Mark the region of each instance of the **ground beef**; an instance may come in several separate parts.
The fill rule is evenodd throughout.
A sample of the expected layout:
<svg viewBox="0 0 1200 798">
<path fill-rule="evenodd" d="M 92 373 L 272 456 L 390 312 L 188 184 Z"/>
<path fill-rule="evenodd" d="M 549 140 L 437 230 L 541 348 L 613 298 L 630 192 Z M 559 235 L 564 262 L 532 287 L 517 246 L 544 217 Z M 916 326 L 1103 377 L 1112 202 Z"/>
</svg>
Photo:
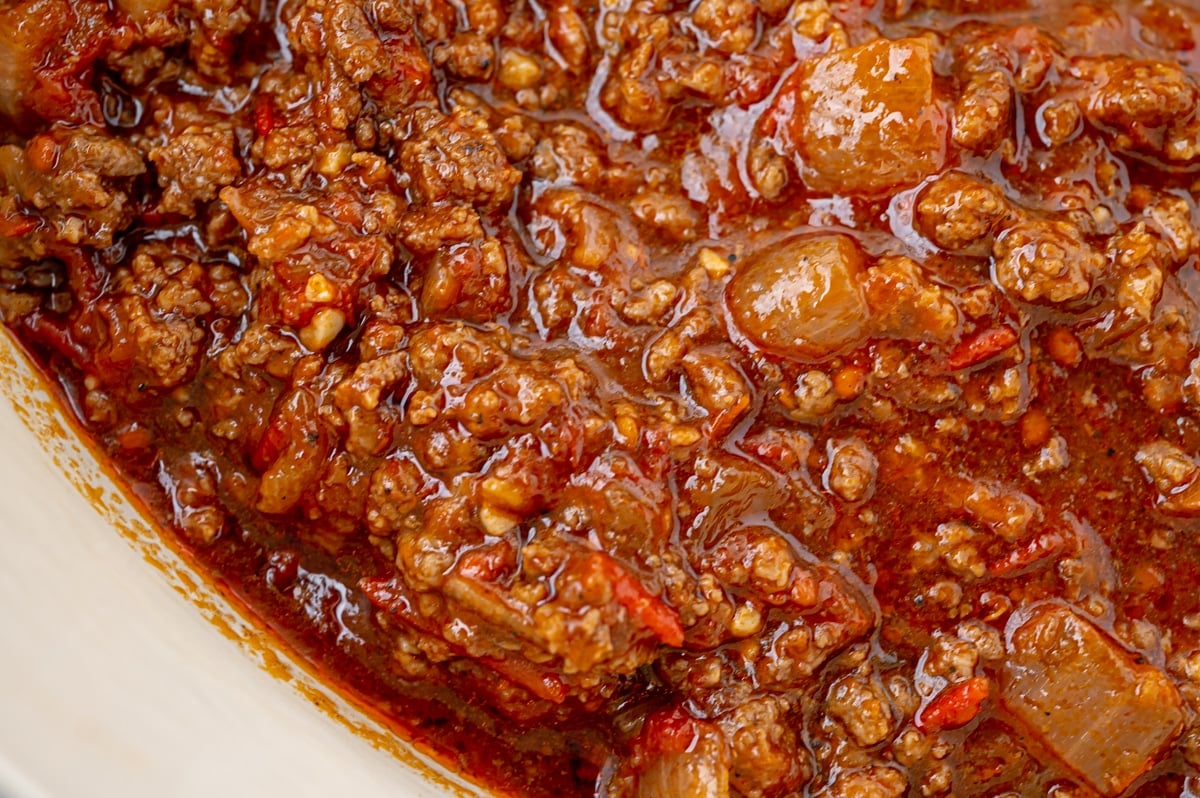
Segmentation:
<svg viewBox="0 0 1200 798">
<path fill-rule="evenodd" d="M 423 135 L 401 147 L 400 159 L 401 166 L 413 176 L 415 189 L 420 199 L 427 204 L 435 204 L 447 200 L 457 200 L 486 212 L 497 210 L 511 199 L 513 191 L 521 175 L 510 166 L 483 118 L 476 114 L 466 112 L 445 116 L 432 112 L 417 112 L 415 122 Z"/>
<path fill-rule="evenodd" d="M 36 137 L 23 148 L 8 144 L 0 149 L 0 189 L 18 218 L 34 219 L 21 209 L 27 208 L 46 224 L 34 223 L 21 232 L 35 234 L 26 244 L 43 252 L 55 242 L 107 247 L 116 233 L 130 224 L 137 209 L 129 196 L 130 180 L 146 171 L 141 154 L 127 142 L 101 131 L 84 127 L 73 130 L 61 129 Z"/>
<path fill-rule="evenodd" d="M 997 283 L 1005 290 L 1029 302 L 1041 299 L 1057 303 L 1083 298 L 1091 289 L 1093 281 L 1104 265 L 1103 257 L 1087 245 L 1078 229 L 1069 224 L 1030 221 L 1017 224 L 1000 234 L 995 246 L 995 266 Z"/>
<path fill-rule="evenodd" d="M 949 172 L 936 180 L 923 192 L 917 206 L 916 226 L 932 242 L 948 251 L 975 254 L 987 254 L 999 223 L 1010 211 L 1011 205 L 997 186 L 958 172 Z"/>
<path fill-rule="evenodd" d="M 1195 272 L 1200 243 L 1195 163 L 1200 154 L 1200 12 L 1182 0 L 657 1 L 618 4 L 489 0 L 113 0 L 21 0 L 0 8 L 0 317 L 48 370 L 96 439 L 191 554 L 314 662 L 467 775 L 513 795 L 724 798 L 1096 795 L 1146 798 L 1193 793 L 1200 759 L 1200 598 L 1186 590 L 1200 567 L 1200 300 Z"/>
<path fill-rule="evenodd" d="M 226 121 L 206 120 L 194 106 L 161 103 L 154 113 L 162 128 L 161 143 L 156 142 L 147 151 L 147 159 L 154 165 L 163 194 L 158 211 L 193 216 L 196 203 L 204 203 L 215 199 L 221 188 L 233 184 L 243 173 L 233 126 Z"/>
</svg>

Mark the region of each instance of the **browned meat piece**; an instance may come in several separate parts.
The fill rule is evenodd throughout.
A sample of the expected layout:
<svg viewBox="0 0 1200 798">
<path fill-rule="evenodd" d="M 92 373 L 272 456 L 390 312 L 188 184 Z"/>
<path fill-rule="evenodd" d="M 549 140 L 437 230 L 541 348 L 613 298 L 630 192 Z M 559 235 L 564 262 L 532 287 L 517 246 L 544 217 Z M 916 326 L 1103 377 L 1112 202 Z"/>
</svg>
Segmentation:
<svg viewBox="0 0 1200 798">
<path fill-rule="evenodd" d="M 875 457 L 865 443 L 859 439 L 850 439 L 842 442 L 830 441 L 829 465 L 824 478 L 829 490 L 844 500 L 854 502 L 868 498 L 874 490 L 878 463 Z"/>
<path fill-rule="evenodd" d="M 48 224 L 49 230 L 33 223 L 21 233 L 36 232 L 31 247 L 42 252 L 56 242 L 102 246 L 112 245 L 114 235 L 129 225 L 138 209 L 130 193 L 131 179 L 143 173 L 146 167 L 138 150 L 125 141 L 91 128 L 82 127 L 74 130 L 60 128 L 37 137 L 23 148 L 12 145 L 0 146 L 0 193 L 18 200 L 16 211 L 23 216 L 35 213 Z"/>
<path fill-rule="evenodd" d="M 958 172 L 949 172 L 934 181 L 923 191 L 917 204 L 915 223 L 918 230 L 937 246 L 952 252 L 977 255 L 987 255 L 998 224 L 1013 212 L 1013 208 L 998 187 Z"/>
<path fill-rule="evenodd" d="M 423 201 L 430 204 L 453 200 L 472 205 L 484 212 L 495 211 L 508 203 L 522 176 L 506 160 L 484 118 L 469 111 L 459 111 L 447 117 L 432 111 L 418 111 L 416 117 L 418 134 L 401 146 L 400 163 L 414 177 L 414 187 Z"/>
<path fill-rule="evenodd" d="M 1088 116 L 1096 121 L 1133 134 L 1135 127 L 1155 128 L 1168 124 L 1189 114 L 1196 106 L 1198 90 L 1195 80 L 1176 64 L 1126 59 L 1117 59 L 1097 66 L 1092 76 L 1097 85 L 1087 104 Z"/>
<path fill-rule="evenodd" d="M 1042 300 L 1054 303 L 1063 303 L 1084 298 L 1089 294 L 1095 280 L 1105 267 L 1105 258 L 1084 240 L 1079 229 L 1069 223 L 1032 220 L 1018 223 L 1004 230 L 998 237 L 994 246 L 995 279 L 1000 288 L 1028 302 Z"/>
<path fill-rule="evenodd" d="M 360 4 L 353 2 L 343 1 L 332 3 L 325 16 L 324 35 L 330 55 L 345 76 L 358 85 L 377 75 L 385 73 L 389 68 L 387 51 Z"/>
<path fill-rule="evenodd" d="M 716 720 L 730 742 L 730 786 L 744 796 L 762 798 L 787 795 L 809 779 L 810 771 L 806 753 L 796 735 L 795 718 L 784 698 L 773 695 L 766 695 L 743 702 Z"/>
<path fill-rule="evenodd" d="M 659 129 L 666 124 L 670 111 L 670 105 L 664 96 L 655 67 L 657 47 L 661 47 L 670 36 L 670 24 L 666 18 L 660 17 L 652 21 L 632 16 L 623 32 L 623 47 L 615 68 L 611 70 L 600 96 L 604 107 L 611 112 L 619 123 L 630 129 L 645 133 Z"/>
<path fill-rule="evenodd" d="M 491 40 L 477 33 L 470 31 L 457 34 L 449 42 L 436 46 L 433 56 L 434 65 L 445 67 L 448 72 L 464 80 L 481 81 L 488 79 L 492 74 L 496 60 L 496 50 Z"/>
<path fill-rule="evenodd" d="M 128 269 L 120 269 L 111 276 L 113 291 L 96 303 L 94 310 L 98 328 L 85 327 L 87 346 L 94 348 L 96 377 L 102 382 L 129 392 L 133 396 L 155 396 L 157 392 L 185 385 L 199 366 L 207 334 L 203 323 L 216 312 L 239 313 L 244 309 L 244 300 L 221 294 L 230 287 L 217 287 L 223 267 L 208 269 L 159 243 L 143 247 L 133 258 Z M 131 376 L 124 381 L 113 378 L 116 371 L 128 371 Z"/>
<path fill-rule="evenodd" d="M 1012 126 L 1013 102 L 1013 92 L 1008 75 L 999 69 L 971 76 L 955 104 L 953 118 L 953 138 L 956 143 L 974 152 L 985 154 L 995 150 L 1010 133 Z"/>
<path fill-rule="evenodd" d="M 748 0 L 733 0 L 729 3 L 718 0 L 701 0 L 692 13 L 694 23 L 717 49 L 727 53 L 742 53 L 750 48 L 756 36 L 757 8 Z"/>
<path fill-rule="evenodd" d="M 862 284 L 865 301 L 871 312 L 871 326 L 881 335 L 898 339 L 944 341 L 951 339 L 960 328 L 961 318 L 951 292 L 931 280 L 912 259 L 901 257 L 885 257 L 866 272 Z"/>
<path fill-rule="evenodd" d="M 198 72 L 205 77 L 223 83 L 231 82 L 239 66 L 237 51 L 239 37 L 247 31 L 257 18 L 258 6 L 251 0 L 186 0 L 181 5 L 188 10 L 190 32 L 188 38 L 189 55 Z"/>
<path fill-rule="evenodd" d="M 248 237 L 246 248 L 257 261 L 256 279 L 260 289 L 255 306 L 260 320 L 283 323 L 295 328 L 310 349 L 319 350 L 329 345 L 355 311 L 363 285 L 389 272 L 395 255 L 392 243 L 382 235 L 363 236 L 360 230 L 394 229 L 398 222 L 400 201 L 389 190 L 364 187 L 361 170 L 349 169 L 340 177 L 346 190 L 327 197 L 320 208 L 308 202 L 303 193 L 283 191 L 266 180 L 253 180 L 221 190 L 220 197 Z"/>
<path fill-rule="evenodd" d="M 1156 440 L 1139 448 L 1135 456 L 1135 460 L 1155 487 L 1159 495 L 1160 507 L 1173 514 L 1188 515 L 1200 514 L 1200 468 L 1194 459 L 1178 447 L 1163 440 Z"/>
<path fill-rule="evenodd" d="M 549 15 L 547 33 L 550 41 L 572 70 L 581 71 L 588 66 L 591 58 L 591 37 L 588 32 L 587 21 L 576 6 L 563 0 L 552 0 L 548 3 Z"/>
<path fill-rule="evenodd" d="M 399 233 L 404 244 L 416 254 L 425 255 L 432 254 L 440 248 L 458 243 L 482 238 L 484 234 L 478 213 L 463 205 L 430 207 L 426 206 L 408 209 L 399 222 Z"/>
<path fill-rule="evenodd" d="M 196 204 L 214 200 L 222 188 L 232 184 L 242 176 L 242 166 L 238 156 L 234 128 L 228 122 L 208 120 L 191 104 L 173 105 L 161 103 L 154 114 L 161 127 L 160 139 L 148 149 L 147 159 L 155 165 L 158 183 L 164 190 L 158 211 L 193 216 L 196 211 Z"/>
<path fill-rule="evenodd" d="M 876 765 L 860 769 L 844 771 L 840 773 L 829 788 L 815 794 L 819 798 L 899 798 L 907 793 L 907 780 L 899 770 L 890 766 Z"/>
<path fill-rule="evenodd" d="M 895 731 L 896 723 L 890 703 L 882 686 L 861 675 L 851 675 L 840 678 L 832 685 L 826 700 L 825 711 L 840 722 L 861 746 L 870 747 L 890 738 Z"/>
</svg>

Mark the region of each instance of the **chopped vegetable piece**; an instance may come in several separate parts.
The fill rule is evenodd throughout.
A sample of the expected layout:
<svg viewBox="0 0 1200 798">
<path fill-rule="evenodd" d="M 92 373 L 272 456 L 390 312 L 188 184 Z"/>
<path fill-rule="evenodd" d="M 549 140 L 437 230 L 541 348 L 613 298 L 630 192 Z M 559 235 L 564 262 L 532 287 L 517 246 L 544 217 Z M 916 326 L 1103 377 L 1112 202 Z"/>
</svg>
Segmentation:
<svg viewBox="0 0 1200 798">
<path fill-rule="evenodd" d="M 1164 750 L 1179 733 L 1183 718 L 1180 695 L 1165 673 L 1120 647 L 1091 623 L 1063 605 L 1042 603 L 1010 621 L 1007 658 L 1002 674 L 1001 700 L 1007 709 L 1043 742 L 1048 750 L 1095 789 L 1110 797 L 1121 794 L 1133 781 L 1155 765 Z"/>
<path fill-rule="evenodd" d="M 591 560 L 591 566 L 604 575 L 611 585 L 614 599 L 628 611 L 636 621 L 650 630 L 669 646 L 679 646 L 683 643 L 684 632 L 677 612 L 656 596 L 647 591 L 645 587 L 610 557 L 601 553 L 595 553 Z"/>
<path fill-rule="evenodd" d="M 555 703 L 562 703 L 567 695 L 567 686 L 553 673 L 539 668 L 533 664 L 517 658 L 505 659 L 498 659 L 483 657 L 479 661 L 511 681 L 525 688 L 541 699 Z"/>
<path fill-rule="evenodd" d="M 798 237 L 782 242 L 757 253 L 740 266 L 729 287 L 728 297 L 731 313 L 736 324 L 754 343 L 776 353 L 803 358 L 818 358 L 860 342 L 865 335 L 869 313 L 857 277 L 863 267 L 863 256 L 851 238 L 839 235 Z"/>
<path fill-rule="evenodd" d="M 948 127 L 944 114 L 934 102 L 932 57 L 927 40 L 910 38 L 893 41 L 881 39 L 816 59 L 799 72 L 799 78 L 778 99 L 776 108 L 793 107 L 794 111 L 784 127 L 784 138 L 798 155 L 805 184 L 813 191 L 824 193 L 874 193 L 895 187 L 912 185 L 941 168 L 945 160 Z"/>
<path fill-rule="evenodd" d="M 927 732 L 934 732 L 945 729 L 955 729 L 967 725 L 979 714 L 984 703 L 990 695 L 990 683 L 986 677 L 977 676 L 950 686 L 937 695 L 921 712 L 916 721 L 919 728 Z"/>
<path fill-rule="evenodd" d="M 636 798 L 726 798 L 730 795 L 728 750 L 722 734 L 710 724 L 694 720 L 677 709 L 659 713 L 648 718 L 641 734 L 648 750 L 644 754 L 650 761 L 638 776 Z"/>
<path fill-rule="evenodd" d="M 13 238 L 25 235 L 36 229 L 39 223 L 36 218 L 15 214 L 0 213 L 0 237 L 9 237 Z"/>
<path fill-rule="evenodd" d="M 956 346 L 947 359 L 946 366 L 951 371 L 962 370 L 984 362 L 1004 351 L 1017 342 L 1019 335 L 1011 328 L 1002 326 L 977 333 L 965 339 Z"/>
</svg>

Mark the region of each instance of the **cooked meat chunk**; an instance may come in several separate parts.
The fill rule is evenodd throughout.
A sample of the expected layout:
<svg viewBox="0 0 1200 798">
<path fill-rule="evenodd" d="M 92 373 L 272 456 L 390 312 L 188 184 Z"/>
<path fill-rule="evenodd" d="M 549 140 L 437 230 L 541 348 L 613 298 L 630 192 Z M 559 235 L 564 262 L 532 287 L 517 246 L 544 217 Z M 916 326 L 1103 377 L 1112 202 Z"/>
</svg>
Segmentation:
<svg viewBox="0 0 1200 798">
<path fill-rule="evenodd" d="M 474 783 L 521 798 L 1009 798 L 1046 795 L 1151 798 L 1196 793 L 1200 770 L 1200 543 L 1200 11 L 1192 0 L 649 0 L 587 3 L 564 0 L 12 0 L 0 4 L 0 315 L 177 545 L 308 660 Z"/>
</svg>

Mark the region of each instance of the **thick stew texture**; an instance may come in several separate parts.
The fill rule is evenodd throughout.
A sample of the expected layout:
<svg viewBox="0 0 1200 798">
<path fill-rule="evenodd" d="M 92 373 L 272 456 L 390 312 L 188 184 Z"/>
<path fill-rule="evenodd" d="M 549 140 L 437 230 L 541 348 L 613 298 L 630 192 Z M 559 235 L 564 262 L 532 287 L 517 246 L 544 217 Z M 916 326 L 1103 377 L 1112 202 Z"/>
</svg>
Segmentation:
<svg viewBox="0 0 1200 798">
<path fill-rule="evenodd" d="M 46 369 L 92 435 L 196 560 L 327 676 L 390 718 L 397 730 L 497 792 L 533 798 L 1200 796 L 1200 3 L 1175 0 L 6 0 L 0 3 L 0 316 Z"/>
</svg>

